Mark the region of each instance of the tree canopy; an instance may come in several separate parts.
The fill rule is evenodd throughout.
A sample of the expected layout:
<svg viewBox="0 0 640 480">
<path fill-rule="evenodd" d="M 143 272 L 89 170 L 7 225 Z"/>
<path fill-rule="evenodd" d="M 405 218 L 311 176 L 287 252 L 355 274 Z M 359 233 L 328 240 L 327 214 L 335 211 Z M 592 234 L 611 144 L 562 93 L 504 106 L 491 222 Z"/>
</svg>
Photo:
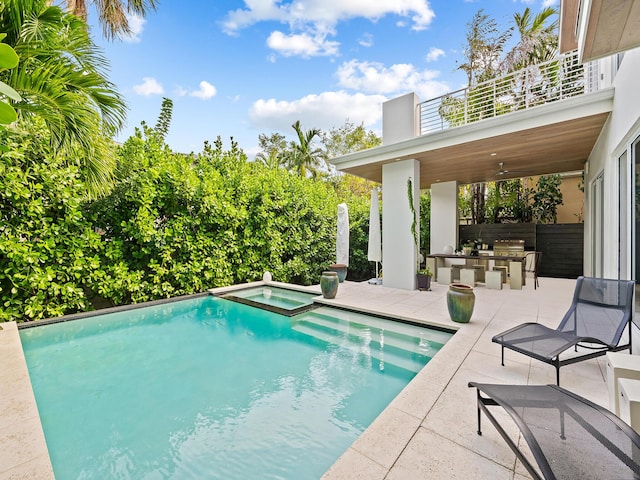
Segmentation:
<svg viewBox="0 0 640 480">
<path fill-rule="evenodd" d="M 83 167 L 83 171 L 94 188 L 105 187 L 113 167 L 113 149 L 111 138 L 124 124 L 126 112 L 124 101 L 106 75 L 107 61 L 98 48 L 91 40 L 81 20 L 44 0 L 6 0 L 0 10 L 0 32 L 6 32 L 5 42 L 15 50 L 21 60 L 15 68 L 0 72 L 0 79 L 19 93 L 22 99 L 14 104 L 20 118 L 36 116 L 44 122 L 50 133 L 49 137 L 55 150 L 75 159 Z"/>
<path fill-rule="evenodd" d="M 98 20 L 103 30 L 103 35 L 108 39 L 112 40 L 122 35 L 128 35 L 132 33 L 129 20 L 131 15 L 138 15 L 144 17 L 151 10 L 156 10 L 157 0 L 127 0 L 126 3 L 122 0 L 91 0 L 91 2 L 97 10 Z M 88 17 L 87 0 L 66 0 L 67 8 L 69 12 L 86 22 Z"/>
</svg>

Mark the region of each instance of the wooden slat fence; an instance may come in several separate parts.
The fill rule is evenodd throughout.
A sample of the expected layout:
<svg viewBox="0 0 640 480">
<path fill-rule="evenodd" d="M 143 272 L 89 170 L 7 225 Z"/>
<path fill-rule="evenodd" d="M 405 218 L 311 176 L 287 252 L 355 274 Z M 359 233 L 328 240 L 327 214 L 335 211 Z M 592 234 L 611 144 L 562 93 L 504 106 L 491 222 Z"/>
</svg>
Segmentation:
<svg viewBox="0 0 640 480">
<path fill-rule="evenodd" d="M 520 239 L 525 239 L 525 250 L 534 250 L 543 252 L 539 275 L 543 277 L 568 278 L 576 278 L 583 274 L 584 236 L 584 223 L 574 224 L 499 224 L 459 225 L 459 238 L 461 243 L 476 239 L 480 239 L 491 248 L 495 240 Z"/>
</svg>

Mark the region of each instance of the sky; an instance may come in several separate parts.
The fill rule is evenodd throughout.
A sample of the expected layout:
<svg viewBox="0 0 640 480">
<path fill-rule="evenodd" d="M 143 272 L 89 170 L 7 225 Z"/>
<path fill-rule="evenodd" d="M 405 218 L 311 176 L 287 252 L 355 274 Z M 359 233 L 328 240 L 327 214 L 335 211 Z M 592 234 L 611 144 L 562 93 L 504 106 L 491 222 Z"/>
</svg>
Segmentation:
<svg viewBox="0 0 640 480">
<path fill-rule="evenodd" d="M 462 53 L 468 23 L 480 8 L 495 20 L 502 30 L 512 26 L 513 14 L 529 7 L 535 14 L 547 6 L 558 7 L 558 0 L 158 0 L 157 10 L 149 12 L 145 18 L 130 17 L 133 35 L 113 41 L 104 39 L 94 11 L 89 11 L 92 36 L 110 62 L 108 76 L 128 104 L 127 124 L 116 139 L 125 141 L 143 121 L 153 126 L 158 118 L 163 96 L 173 100 L 173 118 L 166 141 L 175 152 L 201 152 L 205 140 L 214 141 L 219 135 L 228 149 L 231 136 L 251 159 L 259 152 L 258 135 L 279 133 L 291 140 L 295 134 L 291 125 L 299 119 L 304 130 L 315 128 L 327 131 L 350 122 L 381 134 L 382 102 L 413 91 L 423 101 L 466 86 L 466 75 L 456 67 L 464 61 Z"/>
</svg>

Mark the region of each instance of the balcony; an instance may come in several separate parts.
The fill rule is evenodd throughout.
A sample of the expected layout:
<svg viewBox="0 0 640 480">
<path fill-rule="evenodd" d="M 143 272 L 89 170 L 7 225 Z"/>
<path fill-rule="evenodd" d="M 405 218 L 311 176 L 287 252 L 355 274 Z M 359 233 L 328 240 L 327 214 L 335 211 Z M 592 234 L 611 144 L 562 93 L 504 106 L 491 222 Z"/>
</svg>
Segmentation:
<svg viewBox="0 0 640 480">
<path fill-rule="evenodd" d="M 541 105 L 597 91 L 601 86 L 598 62 L 580 64 L 577 50 L 560 56 L 554 60 L 528 67 L 474 86 L 455 91 L 419 104 L 420 135 L 441 131 Z"/>
<path fill-rule="evenodd" d="M 420 163 L 420 188 L 429 188 L 434 183 L 455 181 L 464 184 L 495 181 L 500 163 L 511 172 L 500 175 L 500 179 L 516 178 L 519 171 L 526 171 L 530 176 L 577 171 L 582 170 L 613 108 L 615 90 L 612 81 L 619 65 L 618 60 L 612 57 L 585 64 L 580 63 L 575 51 L 551 61 L 530 67 L 481 84 L 420 103 L 414 94 L 407 94 L 386 102 L 383 108 L 383 142 L 381 146 L 344 155 L 331 160 L 338 170 L 381 183 L 383 165 L 411 159 Z"/>
</svg>

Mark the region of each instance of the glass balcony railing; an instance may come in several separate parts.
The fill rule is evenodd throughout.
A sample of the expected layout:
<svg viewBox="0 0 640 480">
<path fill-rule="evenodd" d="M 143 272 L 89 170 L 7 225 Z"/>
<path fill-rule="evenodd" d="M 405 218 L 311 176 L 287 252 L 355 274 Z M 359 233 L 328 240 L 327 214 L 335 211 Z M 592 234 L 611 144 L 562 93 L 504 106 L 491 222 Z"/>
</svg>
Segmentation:
<svg viewBox="0 0 640 480">
<path fill-rule="evenodd" d="M 585 64 L 579 63 L 577 50 L 550 61 L 525 68 L 474 86 L 455 91 L 419 104 L 420 128 L 421 135 L 440 131 L 548 103 L 593 92 L 599 89 L 600 83 L 599 65 L 597 61 Z"/>
</svg>

